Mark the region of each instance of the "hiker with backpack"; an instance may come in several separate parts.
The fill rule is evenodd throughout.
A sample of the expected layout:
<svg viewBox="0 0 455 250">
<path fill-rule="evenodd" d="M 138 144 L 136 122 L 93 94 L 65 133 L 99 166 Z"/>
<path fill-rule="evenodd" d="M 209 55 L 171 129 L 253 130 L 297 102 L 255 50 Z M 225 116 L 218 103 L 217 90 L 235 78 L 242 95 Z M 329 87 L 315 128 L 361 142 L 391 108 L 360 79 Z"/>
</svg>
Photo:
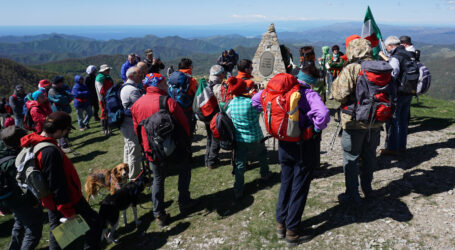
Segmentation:
<svg viewBox="0 0 455 250">
<path fill-rule="evenodd" d="M 220 149 L 220 145 L 219 141 L 215 138 L 210 128 L 210 123 L 216 113 L 220 111 L 217 99 L 214 92 L 216 87 L 221 85 L 224 79 L 226 74 L 223 67 L 219 65 L 213 65 L 210 69 L 210 75 L 207 84 L 203 78 L 199 84 L 197 93 L 193 102 L 193 109 L 195 113 L 197 119 L 204 122 L 205 127 L 207 136 L 205 158 L 205 165 L 208 169 L 212 169 L 214 167 L 220 162 L 218 154 Z"/>
<path fill-rule="evenodd" d="M 111 68 L 106 63 L 100 66 L 99 74 L 98 72 L 95 82 L 96 91 L 101 109 L 101 114 L 100 119 L 101 117 L 102 133 L 105 135 L 111 135 L 112 131 L 108 123 L 108 116 L 106 108 L 106 104 L 105 97 L 107 93 L 114 85 L 113 79 L 111 78 L 110 73 Z"/>
<path fill-rule="evenodd" d="M 52 85 L 50 81 L 46 79 L 42 79 L 41 81 L 40 79 L 38 86 L 38 90 L 42 91 L 46 96 L 47 96 L 50 89 Z"/>
<path fill-rule="evenodd" d="M 126 61 L 121 67 L 121 80 L 122 78 L 123 82 L 126 82 L 128 78 L 127 79 L 126 73 L 129 68 L 136 65 L 137 63 L 136 59 L 136 55 L 134 53 L 130 53 L 132 54 L 129 54 Z"/>
<path fill-rule="evenodd" d="M 168 80 L 169 86 L 168 92 L 170 97 L 176 101 L 183 109 L 188 121 L 190 128 L 190 132 L 191 138 L 194 133 L 196 122 L 192 108 L 193 99 L 196 93 L 198 84 L 196 80 L 192 76 L 193 63 L 191 59 L 186 58 L 182 58 L 178 66 L 178 71 L 172 73 Z"/>
<path fill-rule="evenodd" d="M 350 64 L 344 67 L 340 74 L 333 83 L 331 91 L 335 100 L 340 102 L 342 133 L 341 144 L 343 151 L 343 168 L 345 176 L 346 192 L 338 196 L 340 203 L 355 207 L 359 207 L 363 203 L 358 190 L 359 182 L 358 177 L 360 167 L 360 176 L 361 188 L 365 198 L 370 199 L 375 196 L 371 185 L 373 178 L 373 170 L 377 168 L 376 149 L 380 142 L 380 131 L 385 121 L 391 118 L 393 93 L 377 91 L 383 87 L 389 89 L 393 86 L 390 73 L 391 69 L 386 62 L 373 60 L 371 42 L 356 35 L 346 38 L 346 53 Z M 370 62 L 373 67 L 368 67 Z M 369 90 L 374 91 L 368 94 Z"/>
<path fill-rule="evenodd" d="M 28 129 L 37 133 L 41 133 L 43 129 L 43 125 L 46 117 L 52 112 L 49 101 L 45 93 L 37 89 L 32 95 L 33 101 L 27 102 L 27 108 L 28 110 L 24 121 L 27 128 Z M 27 117 L 30 116 L 30 118 Z M 31 122 L 30 120 L 31 117 Z"/>
<path fill-rule="evenodd" d="M 40 199 L 43 206 L 48 209 L 48 213 L 50 229 L 49 249 L 60 249 L 52 232 L 52 230 L 65 221 L 74 219 L 76 215 L 80 215 L 88 225 L 89 229 L 85 235 L 85 244 L 84 249 L 100 249 L 101 229 L 101 220 L 98 214 L 89 205 L 82 195 L 80 178 L 72 162 L 66 155 L 57 145 L 57 140 L 64 137 L 73 128 L 70 115 L 62 111 L 57 111 L 49 115 L 46 119 L 43 126 L 43 130 L 40 134 L 34 133 L 24 136 L 21 140 L 21 147 L 23 148 L 16 161 L 18 166 L 23 164 L 24 169 L 30 168 L 29 164 L 34 164 L 34 168 L 41 174 L 48 189 L 41 185 L 41 190 L 35 190 Z M 25 157 L 27 152 L 34 152 L 34 158 Z"/>
<path fill-rule="evenodd" d="M 24 97 L 25 99 L 26 94 L 23 85 L 16 85 L 14 91 L 13 96 L 12 94 L 9 98 L 9 104 L 11 108 L 13 116 L 14 116 L 15 125 L 19 127 L 24 128 L 24 118 L 25 114 L 23 113 L 23 109 L 25 102 Z"/>
<path fill-rule="evenodd" d="M 21 150 L 21 138 L 28 134 L 24 129 L 15 126 L 11 126 L 2 130 L 0 134 L 1 138 L 0 145 L 0 210 L 8 210 L 13 213 L 14 223 L 11 234 L 11 241 L 9 245 L 9 249 L 35 249 L 39 243 L 42 235 L 43 221 L 43 213 L 41 205 L 35 197 L 30 193 L 23 193 L 18 184 L 16 178 L 17 171 L 15 163 L 16 157 Z"/>
<path fill-rule="evenodd" d="M 258 85 L 252 80 L 250 80 L 254 77 L 252 76 L 253 68 L 253 64 L 251 60 L 247 59 L 243 59 L 239 61 L 238 66 L 238 73 L 236 77 L 236 78 L 241 79 L 245 81 L 248 92 L 248 95 L 251 97 L 258 92 Z"/>
<path fill-rule="evenodd" d="M 320 164 L 320 148 L 321 134 L 330 120 L 330 113 L 318 93 L 311 89 L 319 77 L 319 71 L 316 67 L 314 60 L 310 56 L 309 61 L 303 61 L 301 71 L 303 80 L 297 80 L 293 75 L 281 73 L 275 76 L 269 81 L 265 90 L 253 97 L 253 103 L 258 102 L 254 99 L 260 99 L 261 107 L 264 111 L 264 119 L 268 132 L 279 140 L 278 147 L 278 155 L 281 166 L 281 185 L 276 210 L 277 234 L 279 238 L 284 238 L 290 247 L 311 240 L 311 236 L 301 234 L 300 224 L 309 190 L 313 172 Z"/>
<path fill-rule="evenodd" d="M 417 62 L 421 61 L 420 60 L 420 50 L 417 50 L 414 46 L 412 42 L 411 37 L 407 36 L 402 36 L 398 39 L 400 39 L 400 44 L 405 47 L 406 51 L 408 51 Z"/>
<path fill-rule="evenodd" d="M 90 93 L 90 105 L 91 103 L 94 119 L 96 121 L 100 121 L 99 114 L 99 103 L 96 89 L 95 84 L 97 72 L 97 69 L 95 65 L 89 65 L 86 70 L 86 74 L 87 74 L 84 80 L 85 84 L 88 88 Z"/>
<path fill-rule="evenodd" d="M 164 77 L 158 74 L 151 74 L 146 77 L 145 85 L 147 93 L 137 100 L 131 108 L 134 127 L 139 140 L 147 159 L 151 164 L 154 176 L 152 187 L 152 193 L 153 213 L 159 226 L 165 226 L 169 221 L 170 215 L 165 211 L 164 196 L 164 183 L 166 176 L 166 169 L 172 160 L 179 162 L 179 176 L 178 185 L 179 195 L 178 200 L 180 212 L 184 214 L 191 210 L 198 203 L 191 199 L 189 189 L 191 178 L 191 164 L 189 163 L 191 155 L 191 151 L 190 130 L 187 118 L 181 106 L 173 99 L 168 97 L 168 86 Z"/>
<path fill-rule="evenodd" d="M 416 94 L 419 77 L 419 68 L 413 55 L 406 50 L 404 46 L 400 45 L 401 41 L 395 36 L 389 36 L 385 41 L 386 50 L 390 53 L 390 57 L 388 62 L 393 69 L 392 74 L 393 79 L 398 89 L 398 93 L 393 118 L 386 125 L 387 132 L 386 143 L 386 147 L 380 151 L 381 155 L 389 155 L 396 156 L 406 152 L 407 137 L 408 133 L 409 115 L 412 96 Z"/>
<path fill-rule="evenodd" d="M 125 115 L 122 123 L 120 127 L 121 134 L 124 138 L 124 147 L 123 162 L 128 164 L 129 168 L 129 179 L 133 180 L 138 177 L 141 171 L 141 158 L 142 158 L 140 145 L 135 131 L 131 112 L 131 108 L 133 105 L 142 95 L 138 87 L 139 84 L 142 84 L 142 77 L 139 71 L 139 67 L 133 66 L 128 69 L 126 73 L 127 79 L 123 85 L 120 91 L 120 96 L 122 104 L 125 111 Z"/>
<path fill-rule="evenodd" d="M 85 85 L 83 76 L 77 75 L 73 78 L 75 83 L 72 90 L 72 94 L 74 97 L 74 108 L 75 106 L 78 122 L 78 124 L 80 131 L 84 131 L 89 128 L 90 119 L 92 115 L 92 111 L 90 103 L 90 98 L 91 94 L 87 86 Z"/>
<path fill-rule="evenodd" d="M 73 97 L 69 92 L 66 87 L 67 85 L 63 82 L 65 81 L 63 76 L 56 76 L 53 81 L 52 86 L 48 93 L 48 98 L 51 104 L 51 107 L 53 112 L 59 111 L 63 111 L 69 114 L 73 111 L 72 110 L 70 104 L 73 99 Z M 62 149 L 65 153 L 69 153 L 73 152 L 69 144 L 69 139 L 68 135 L 64 135 L 66 136 L 59 138 L 59 144 Z"/>
<path fill-rule="evenodd" d="M 264 137 L 259 122 L 260 111 L 252 105 L 252 101 L 246 81 L 241 78 L 231 77 L 228 80 L 229 87 L 228 91 L 234 98 L 229 102 L 226 113 L 229 115 L 232 120 L 234 127 L 235 142 L 234 149 L 234 170 L 233 172 L 235 176 L 234 189 L 234 197 L 237 201 L 244 197 L 244 176 L 248 159 L 250 154 L 254 156 L 259 161 L 261 180 L 266 182 L 271 176 L 267 160 L 267 150 L 262 140 Z M 242 60 L 239 64 L 239 71 L 241 64 Z"/>
</svg>

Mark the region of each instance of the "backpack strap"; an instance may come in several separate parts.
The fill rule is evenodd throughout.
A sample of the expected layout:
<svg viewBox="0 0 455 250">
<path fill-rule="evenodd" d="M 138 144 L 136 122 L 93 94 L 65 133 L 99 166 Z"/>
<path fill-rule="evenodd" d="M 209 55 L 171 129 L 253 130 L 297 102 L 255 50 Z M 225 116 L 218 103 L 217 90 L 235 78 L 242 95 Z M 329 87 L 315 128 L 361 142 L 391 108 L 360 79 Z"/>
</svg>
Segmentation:
<svg viewBox="0 0 455 250">
<path fill-rule="evenodd" d="M 165 95 L 161 95 L 160 97 L 159 95 L 159 108 L 160 110 L 164 110 L 169 111 L 168 106 L 168 100 L 169 96 Z"/>
<path fill-rule="evenodd" d="M 63 160 L 63 156 L 62 153 L 59 148 L 55 144 L 48 142 L 43 141 L 37 144 L 32 147 L 25 148 L 20 152 L 16 158 L 15 164 L 18 171 L 19 172 L 23 171 L 24 165 L 28 160 L 32 158 L 43 149 L 47 147 L 53 147 L 57 148 Z M 30 153 L 34 154 L 32 155 L 28 154 Z"/>
</svg>

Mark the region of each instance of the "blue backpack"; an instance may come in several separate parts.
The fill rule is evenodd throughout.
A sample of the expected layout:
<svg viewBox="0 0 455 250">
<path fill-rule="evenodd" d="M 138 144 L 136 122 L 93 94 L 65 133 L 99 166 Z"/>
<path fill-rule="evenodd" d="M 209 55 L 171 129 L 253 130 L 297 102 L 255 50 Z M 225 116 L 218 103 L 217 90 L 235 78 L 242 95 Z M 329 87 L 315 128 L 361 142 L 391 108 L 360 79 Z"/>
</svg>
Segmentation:
<svg viewBox="0 0 455 250">
<path fill-rule="evenodd" d="M 176 71 L 171 74 L 169 78 L 169 91 L 168 89 L 169 96 L 180 104 L 182 108 L 186 109 L 192 105 L 193 98 L 189 95 L 188 96 L 188 91 L 190 84 L 190 77 L 186 74 L 182 72 L 178 71 Z"/>
<path fill-rule="evenodd" d="M 104 98 L 106 105 L 106 109 L 108 118 L 108 122 L 109 126 L 114 127 L 120 127 L 125 117 L 125 112 L 120 95 L 121 88 L 127 85 L 132 85 L 130 84 L 117 84 L 112 87 L 112 88 L 108 90 L 105 97 Z"/>
</svg>

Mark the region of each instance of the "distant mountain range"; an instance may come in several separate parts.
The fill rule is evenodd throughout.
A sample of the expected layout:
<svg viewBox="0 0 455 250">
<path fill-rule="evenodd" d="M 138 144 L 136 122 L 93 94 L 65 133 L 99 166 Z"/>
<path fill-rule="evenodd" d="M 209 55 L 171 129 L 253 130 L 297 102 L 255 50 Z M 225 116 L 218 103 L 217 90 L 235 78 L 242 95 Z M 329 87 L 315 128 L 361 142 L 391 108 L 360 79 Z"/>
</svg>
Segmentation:
<svg viewBox="0 0 455 250">
<path fill-rule="evenodd" d="M 88 65 L 93 64 L 98 66 L 105 63 L 113 67 L 112 76 L 116 79 L 120 79 L 120 68 L 126 59 L 126 54 L 133 52 L 139 54 L 142 58 L 145 48 L 154 48 L 155 55 L 160 57 L 167 66 L 173 65 L 177 66 L 181 57 L 190 57 L 194 63 L 193 74 L 198 75 L 207 75 L 210 67 L 215 63 L 222 50 L 233 48 L 239 53 L 240 58 L 252 58 L 260 41 L 260 37 L 247 37 L 239 35 L 233 35 L 202 37 L 190 39 L 177 36 L 161 37 L 150 35 L 140 38 L 127 38 L 119 40 L 110 40 L 106 41 L 71 35 L 53 34 L 48 35 L 13 37 L 0 37 L 0 57 L 7 58 L 35 69 L 31 70 L 23 65 L 15 64 L 10 60 L 2 59 L 3 67 L 0 77 L 0 92 L 12 89 L 12 84 L 25 81 L 35 84 L 38 78 L 58 74 L 68 74 L 71 78 L 76 74 L 83 74 Z M 424 29 L 404 29 L 400 31 L 394 26 L 382 26 L 384 37 L 391 31 L 398 35 L 407 34 L 413 37 L 416 47 L 422 50 L 422 60 L 430 69 L 433 74 L 434 84 L 429 92 L 433 96 L 448 99 L 455 99 L 455 79 L 452 74 L 455 63 L 455 44 L 439 44 L 442 40 L 437 43 L 430 43 L 431 37 L 440 37 L 444 40 L 452 35 L 450 28 Z M 298 65 L 298 48 L 303 45 L 314 45 L 317 56 L 321 54 L 321 46 L 339 44 L 344 52 L 343 38 L 360 30 L 358 23 L 345 23 L 343 27 L 337 24 L 302 32 L 286 32 L 278 33 L 279 42 L 289 47 L 294 57 L 294 62 Z M 15 73 L 8 73 L 10 69 Z M 72 79 L 68 82 L 72 84 Z"/>
</svg>

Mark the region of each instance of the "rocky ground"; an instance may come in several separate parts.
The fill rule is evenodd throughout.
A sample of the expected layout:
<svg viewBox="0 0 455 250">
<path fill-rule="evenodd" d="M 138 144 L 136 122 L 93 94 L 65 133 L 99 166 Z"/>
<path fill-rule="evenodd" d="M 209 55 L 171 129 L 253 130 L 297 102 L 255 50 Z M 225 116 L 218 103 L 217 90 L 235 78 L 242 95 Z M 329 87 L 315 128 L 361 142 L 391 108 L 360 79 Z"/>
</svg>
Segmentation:
<svg viewBox="0 0 455 250">
<path fill-rule="evenodd" d="M 342 153 L 340 143 L 340 138 L 336 138 L 333 150 L 329 150 L 329 145 L 337 124 L 332 122 L 324 132 L 322 142 L 321 168 L 316 171 L 302 221 L 302 228 L 307 233 L 314 234 L 313 240 L 298 247 L 301 248 L 324 249 L 328 248 L 361 249 L 391 248 L 396 249 L 455 249 L 455 193 L 455 126 L 438 127 L 434 130 L 430 127 L 424 127 L 417 122 L 411 122 L 408 140 L 409 147 L 406 153 L 399 157 L 379 157 L 379 165 L 374 174 L 373 186 L 378 195 L 377 199 L 367 202 L 358 210 L 339 205 L 337 196 L 344 191 L 344 177 L 342 167 Z M 210 213 L 198 213 L 198 220 L 207 229 L 197 229 L 197 232 L 188 230 L 177 236 L 168 238 L 165 248 L 209 249 L 218 248 L 282 248 L 286 245 L 274 236 L 274 206 L 279 188 L 279 181 L 268 187 L 251 194 L 254 201 L 236 213 L 228 216 L 218 215 L 217 219 L 213 218 Z M 381 132 L 381 145 L 378 149 L 383 147 L 385 134 Z M 279 167 L 275 164 L 272 168 L 278 175 Z M 202 146 L 206 141 L 200 141 Z"/>
</svg>

